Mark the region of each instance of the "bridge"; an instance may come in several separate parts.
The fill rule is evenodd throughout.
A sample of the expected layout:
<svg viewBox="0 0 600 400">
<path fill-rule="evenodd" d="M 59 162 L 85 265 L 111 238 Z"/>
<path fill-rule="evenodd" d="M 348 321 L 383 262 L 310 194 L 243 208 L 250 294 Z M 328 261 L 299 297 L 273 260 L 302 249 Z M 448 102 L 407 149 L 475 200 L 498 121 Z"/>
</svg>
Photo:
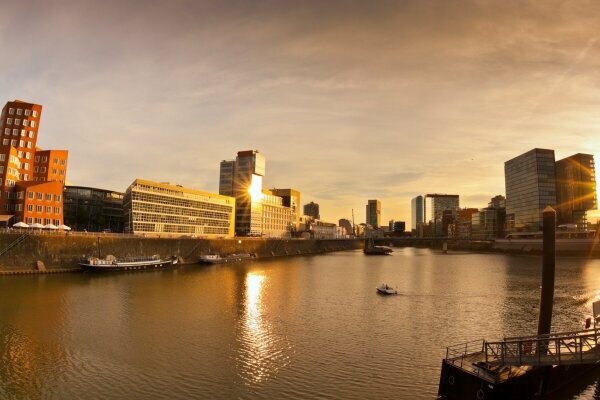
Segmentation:
<svg viewBox="0 0 600 400">
<path fill-rule="evenodd" d="M 600 347 L 598 346 L 600 338 L 600 327 L 580 331 L 553 333 L 546 335 L 511 337 L 496 341 L 474 341 L 448 347 L 445 362 L 472 374 L 494 383 L 505 379 L 518 372 L 521 367 L 534 367 L 558 365 L 582 365 L 600 363 Z"/>
</svg>

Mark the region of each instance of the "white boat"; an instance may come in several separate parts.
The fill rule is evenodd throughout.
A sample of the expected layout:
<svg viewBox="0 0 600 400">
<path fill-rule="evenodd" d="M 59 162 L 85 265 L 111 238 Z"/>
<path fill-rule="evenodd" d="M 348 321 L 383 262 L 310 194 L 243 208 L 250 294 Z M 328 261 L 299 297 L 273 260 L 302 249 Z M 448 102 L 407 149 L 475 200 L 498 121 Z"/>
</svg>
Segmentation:
<svg viewBox="0 0 600 400">
<path fill-rule="evenodd" d="M 213 254 L 205 255 L 200 256 L 199 261 L 201 263 L 208 264 L 212 264 L 227 263 L 245 261 L 253 259 L 253 255 L 245 253 L 239 254 L 233 254 L 221 257 L 221 256 L 217 254 Z"/>
<path fill-rule="evenodd" d="M 174 256 L 168 259 L 162 259 L 157 255 L 150 257 L 131 258 L 119 259 L 111 255 L 107 255 L 103 260 L 97 257 L 87 257 L 78 264 L 86 270 L 96 272 L 112 272 L 123 271 L 146 270 L 172 268 L 178 264 L 178 259 Z"/>
<path fill-rule="evenodd" d="M 376 288 L 377 292 L 381 294 L 389 295 L 398 294 L 397 290 L 384 283 L 381 283 L 383 284 L 377 287 Z"/>
</svg>

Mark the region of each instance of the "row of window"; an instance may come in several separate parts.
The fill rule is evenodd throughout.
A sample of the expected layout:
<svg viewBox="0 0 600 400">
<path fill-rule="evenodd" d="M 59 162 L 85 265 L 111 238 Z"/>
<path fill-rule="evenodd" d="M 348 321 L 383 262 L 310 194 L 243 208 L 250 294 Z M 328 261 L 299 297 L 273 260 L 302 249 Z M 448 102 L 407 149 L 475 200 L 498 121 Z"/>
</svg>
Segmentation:
<svg viewBox="0 0 600 400">
<path fill-rule="evenodd" d="M 29 138 L 33 138 L 35 134 L 34 131 L 28 131 L 24 129 L 20 129 L 20 136 L 24 137 L 28 136 Z M 19 130 L 17 129 L 12 129 L 12 135 L 15 136 L 19 136 Z M 8 137 L 11 133 L 11 129 L 9 128 L 5 128 L 4 133 Z"/>
<path fill-rule="evenodd" d="M 38 117 L 38 111 L 34 110 L 26 109 L 22 109 L 18 108 L 17 110 L 16 108 L 16 114 L 19 115 L 23 115 L 28 116 L 32 115 L 34 117 Z M 15 113 L 15 109 L 13 108 L 9 108 L 9 113 L 10 115 L 14 115 Z"/>
<path fill-rule="evenodd" d="M 37 218 L 27 217 L 26 219 L 26 223 L 29 224 L 37 223 L 47 225 L 51 223 L 52 223 L 56 226 L 62 225 L 59 219 L 56 219 L 52 220 L 48 218 L 46 218 L 42 220 L 41 218 Z"/>
<path fill-rule="evenodd" d="M 31 191 L 27 193 L 27 199 L 35 199 L 39 200 L 52 201 L 54 197 L 54 202 L 60 202 L 62 195 L 55 195 L 47 193 Z M 5 199 L 25 199 L 25 192 L 23 191 L 15 192 L 5 191 Z"/>
<path fill-rule="evenodd" d="M 27 207 L 27 211 L 29 212 L 33 212 L 34 210 L 35 209 L 35 212 L 41 213 L 44 212 L 44 206 L 39 205 L 35 206 L 35 208 L 33 204 L 28 204 Z M 50 213 L 52 213 L 53 209 L 53 207 L 49 206 L 45 206 L 45 212 L 49 214 Z M 60 214 L 61 208 L 59 207 L 54 207 L 54 211 L 55 214 Z"/>
<path fill-rule="evenodd" d="M 32 149 L 32 142 L 20 140 L 18 143 L 20 147 Z M 9 144 L 14 147 L 17 147 L 17 141 L 16 139 L 10 140 L 5 138 L 2 142 L 3 145 L 9 145 Z M 27 158 L 29 159 L 29 153 L 25 153 L 27 154 Z M 22 154 L 22 151 L 19 152 Z"/>
<path fill-rule="evenodd" d="M 26 119 L 20 120 L 22 119 L 14 119 L 14 125 L 16 126 L 20 126 L 22 122 L 22 126 L 29 126 L 33 128 L 37 127 L 36 126 L 36 121 L 30 121 Z M 13 119 L 11 118 L 7 118 L 6 123 L 8 125 L 13 125 Z"/>
</svg>

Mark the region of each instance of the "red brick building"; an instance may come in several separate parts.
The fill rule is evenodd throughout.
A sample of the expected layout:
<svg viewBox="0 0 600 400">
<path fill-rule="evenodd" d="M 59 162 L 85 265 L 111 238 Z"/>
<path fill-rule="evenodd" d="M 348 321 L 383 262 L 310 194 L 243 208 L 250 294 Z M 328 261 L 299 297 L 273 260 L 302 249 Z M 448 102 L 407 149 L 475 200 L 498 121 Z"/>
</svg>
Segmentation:
<svg viewBox="0 0 600 400">
<path fill-rule="evenodd" d="M 63 223 L 63 190 L 66 180 L 66 173 L 68 154 L 67 150 L 42 150 L 36 146 L 42 110 L 41 105 L 16 100 L 5 104 L 0 117 L 0 214 L 14 216 L 10 223 L 19 222 L 49 224 L 59 225 Z"/>
</svg>

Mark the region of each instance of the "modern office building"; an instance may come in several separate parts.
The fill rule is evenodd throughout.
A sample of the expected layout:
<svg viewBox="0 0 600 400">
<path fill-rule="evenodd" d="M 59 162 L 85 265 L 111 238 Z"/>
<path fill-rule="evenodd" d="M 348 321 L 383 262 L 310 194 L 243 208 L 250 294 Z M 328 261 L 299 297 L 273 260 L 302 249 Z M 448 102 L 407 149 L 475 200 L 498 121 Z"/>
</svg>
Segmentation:
<svg viewBox="0 0 600 400">
<path fill-rule="evenodd" d="M 234 237 L 234 222 L 235 198 L 187 188 L 177 185 L 136 179 L 126 190 L 123 201 L 125 231 L 130 233 L 160 236 L 176 236 L 189 235 L 213 238 L 218 237 Z"/>
<path fill-rule="evenodd" d="M 310 216 L 317 220 L 321 219 L 320 218 L 319 204 L 312 202 L 309 203 L 304 205 L 303 209 L 304 215 Z"/>
<path fill-rule="evenodd" d="M 443 194 L 433 193 L 435 194 L 426 194 L 424 201 L 424 221 L 430 223 L 431 227 L 431 234 L 434 236 L 448 236 L 448 227 L 457 220 L 460 202 L 459 201 L 459 195 Z"/>
<path fill-rule="evenodd" d="M 338 227 L 339 226 L 345 229 L 347 235 L 354 235 L 354 230 L 352 226 L 352 222 L 350 220 L 346 219 L 339 219 L 338 223 Z"/>
<path fill-rule="evenodd" d="M 366 224 L 376 229 L 381 226 L 381 201 L 377 200 L 368 200 L 368 204 L 366 206 Z"/>
<path fill-rule="evenodd" d="M 298 228 L 300 221 L 300 192 L 297 190 L 289 188 L 285 189 L 278 189 L 274 188 L 269 190 L 272 194 L 278 197 L 282 197 L 282 205 L 290 209 L 291 216 L 290 216 L 294 230 Z"/>
<path fill-rule="evenodd" d="M 556 205 L 558 224 L 575 226 L 579 229 L 583 230 L 587 229 L 587 211 L 597 209 L 595 169 L 594 156 L 590 154 L 585 154 L 579 153 L 563 159 L 556 162 Z"/>
<path fill-rule="evenodd" d="M 42 106 L 35 104 L 17 100 L 6 103 L 4 107 L 0 119 L 0 212 L 6 218 L 12 219 L 12 223 L 18 222 L 50 224 L 59 225 L 63 224 L 63 187 L 66 180 L 66 175 L 68 154 L 67 150 L 43 150 L 37 147 L 38 130 L 40 125 Z M 47 204 L 37 204 L 38 197 L 45 199 L 53 199 Z"/>
<path fill-rule="evenodd" d="M 419 195 L 412 199 L 411 202 L 412 225 L 412 230 L 416 230 L 418 224 L 424 222 L 424 197 Z"/>
<path fill-rule="evenodd" d="M 235 160 L 221 161 L 219 185 L 220 194 L 233 195 L 236 201 L 235 218 L 235 235 L 244 236 L 281 237 L 290 236 L 292 231 L 296 229 L 299 216 L 298 208 L 300 200 L 300 193 L 293 189 L 285 189 L 263 190 L 263 180 L 266 169 L 266 161 L 264 156 L 255 150 L 239 151 Z"/>
<path fill-rule="evenodd" d="M 523 231 L 527 232 L 538 231 L 542 230 L 542 211 L 546 206 L 556 206 L 555 159 L 553 150 L 535 148 L 506 162 L 505 167 L 506 209 L 506 225 L 507 233 Z"/>
<path fill-rule="evenodd" d="M 64 224 L 77 231 L 100 232 L 104 231 L 117 232 L 123 232 L 123 193 L 104 189 L 80 186 L 73 186 L 67 185 L 64 190 Z"/>
</svg>

